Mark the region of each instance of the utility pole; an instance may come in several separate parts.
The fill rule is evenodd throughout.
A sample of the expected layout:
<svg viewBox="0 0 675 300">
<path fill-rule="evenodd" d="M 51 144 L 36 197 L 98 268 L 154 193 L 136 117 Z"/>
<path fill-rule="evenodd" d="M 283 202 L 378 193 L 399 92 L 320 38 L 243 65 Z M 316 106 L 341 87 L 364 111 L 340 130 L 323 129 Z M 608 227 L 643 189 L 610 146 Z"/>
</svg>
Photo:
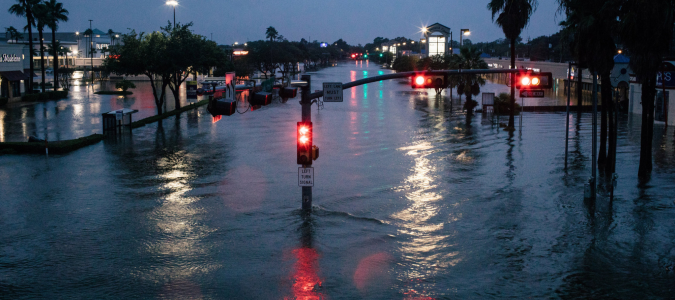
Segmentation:
<svg viewBox="0 0 675 300">
<path fill-rule="evenodd" d="M 90 24 L 90 32 L 91 30 L 90 37 L 90 52 L 91 60 L 90 58 L 91 64 L 91 83 L 93 88 L 94 80 L 93 61 L 93 36 L 92 21 L 94 20 L 89 20 Z"/>
<path fill-rule="evenodd" d="M 592 152 L 593 150 L 591 163 L 592 167 L 591 198 L 593 201 L 596 197 L 597 167 L 597 104 L 597 72 L 593 72 L 593 95 L 592 99 L 593 101 L 592 132 Z"/>
<path fill-rule="evenodd" d="M 569 129 L 569 110 L 571 95 L 571 72 L 572 62 L 569 62 L 568 65 L 567 83 L 566 88 L 567 94 L 566 117 L 566 125 L 565 129 L 566 133 L 565 146 L 565 171 L 567 171 L 568 161 L 568 151 Z"/>
</svg>

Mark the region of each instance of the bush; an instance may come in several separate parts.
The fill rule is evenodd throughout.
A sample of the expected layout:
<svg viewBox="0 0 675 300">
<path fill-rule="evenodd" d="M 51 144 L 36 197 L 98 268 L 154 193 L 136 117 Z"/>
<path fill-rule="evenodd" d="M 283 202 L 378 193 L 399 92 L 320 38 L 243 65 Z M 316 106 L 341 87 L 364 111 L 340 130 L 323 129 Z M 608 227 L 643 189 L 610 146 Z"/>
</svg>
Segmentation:
<svg viewBox="0 0 675 300">
<path fill-rule="evenodd" d="M 41 101 L 45 101 L 50 99 L 50 96 L 48 92 L 44 92 L 46 93 L 42 93 L 38 94 L 38 100 Z"/>
<path fill-rule="evenodd" d="M 68 97 L 68 91 L 52 91 L 48 92 L 42 93 L 27 94 L 21 97 L 22 101 L 31 102 L 41 101 L 56 100 L 66 98 Z"/>
<path fill-rule="evenodd" d="M 39 94 L 27 94 L 23 96 L 22 97 L 22 101 L 30 102 L 34 102 L 39 100 Z"/>
<path fill-rule="evenodd" d="M 0 97 L 0 106 L 2 105 L 6 105 L 8 102 L 8 98 L 6 97 Z"/>
<path fill-rule="evenodd" d="M 495 97 L 494 104 L 495 113 L 499 114 L 500 115 L 509 115 L 510 113 L 510 94 L 504 93 L 500 93 L 498 97 Z M 515 110 L 514 115 L 518 115 L 520 112 L 520 105 L 517 103 L 515 103 Z"/>
<path fill-rule="evenodd" d="M 123 80 L 116 83 L 115 86 L 117 89 L 121 89 L 124 92 L 131 88 L 136 88 L 135 84 L 132 82 L 128 80 Z"/>
</svg>

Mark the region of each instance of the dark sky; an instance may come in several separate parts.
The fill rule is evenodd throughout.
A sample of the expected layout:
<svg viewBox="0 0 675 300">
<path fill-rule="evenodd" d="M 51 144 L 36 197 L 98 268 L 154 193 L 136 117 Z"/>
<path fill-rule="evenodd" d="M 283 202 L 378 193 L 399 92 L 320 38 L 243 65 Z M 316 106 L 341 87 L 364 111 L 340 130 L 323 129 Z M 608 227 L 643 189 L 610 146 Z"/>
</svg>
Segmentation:
<svg viewBox="0 0 675 300">
<path fill-rule="evenodd" d="M 221 44 L 263 39 L 267 26 L 274 26 L 280 34 L 291 40 L 309 39 L 330 42 L 342 38 L 351 44 L 364 44 L 379 36 L 390 38 L 401 36 L 418 39 L 420 27 L 438 22 L 452 28 L 454 39 L 457 40 L 460 28 L 470 28 L 472 41 L 491 41 L 504 36 L 502 30 L 492 23 L 491 14 L 485 7 L 490 0 L 372 0 L 368 1 L 352 0 L 179 0 L 180 4 L 176 9 L 177 22 L 194 22 L 193 31 L 208 37 L 213 33 L 214 40 Z M 127 32 L 131 28 L 141 31 L 157 30 L 173 18 L 172 8 L 165 5 L 166 0 L 61 0 L 70 12 L 70 21 L 61 26 L 61 31 L 83 31 L 89 27 L 88 19 L 94 19 L 93 27 L 106 31 L 110 29 L 120 32 Z M 521 37 L 525 38 L 556 33 L 562 16 L 556 15 L 557 3 L 553 0 L 542 0 Z M 16 0 L 0 0 L 0 32 L 10 25 L 22 29 L 26 22 L 6 12 L 9 7 Z"/>
</svg>

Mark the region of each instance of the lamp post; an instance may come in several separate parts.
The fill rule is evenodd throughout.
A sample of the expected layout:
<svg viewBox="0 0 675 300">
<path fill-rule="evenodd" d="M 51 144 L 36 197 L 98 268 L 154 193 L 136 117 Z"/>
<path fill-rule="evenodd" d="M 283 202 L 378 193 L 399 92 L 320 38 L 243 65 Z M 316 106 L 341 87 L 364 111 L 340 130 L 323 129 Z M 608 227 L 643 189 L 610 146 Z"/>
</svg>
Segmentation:
<svg viewBox="0 0 675 300">
<path fill-rule="evenodd" d="M 170 0 L 166 2 L 166 5 L 173 6 L 174 23 L 173 21 L 174 29 L 176 26 L 176 20 L 175 13 L 175 9 L 178 4 L 178 1 L 174 0 Z"/>
<path fill-rule="evenodd" d="M 463 45 L 463 36 L 469 36 L 470 34 L 470 30 L 468 29 L 461 29 L 460 32 L 460 49 Z"/>
<path fill-rule="evenodd" d="M 90 34 L 90 52 L 91 60 L 90 58 L 91 64 L 91 82 L 93 88 L 94 80 L 93 61 L 93 54 L 94 56 L 93 49 L 94 49 L 93 42 L 93 36 L 92 21 L 94 20 L 89 20 L 90 24 L 90 29 L 91 33 Z"/>
</svg>

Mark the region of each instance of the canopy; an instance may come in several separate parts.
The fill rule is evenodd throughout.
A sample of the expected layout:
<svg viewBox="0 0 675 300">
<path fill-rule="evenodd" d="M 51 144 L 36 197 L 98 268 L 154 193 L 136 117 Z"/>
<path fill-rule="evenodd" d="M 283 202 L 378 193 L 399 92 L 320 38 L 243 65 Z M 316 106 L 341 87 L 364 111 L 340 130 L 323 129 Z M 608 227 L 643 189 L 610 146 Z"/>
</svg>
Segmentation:
<svg viewBox="0 0 675 300">
<path fill-rule="evenodd" d="M 9 81 L 11 81 L 28 80 L 29 78 L 27 75 L 20 71 L 0 71 L 0 75 Z"/>
</svg>

